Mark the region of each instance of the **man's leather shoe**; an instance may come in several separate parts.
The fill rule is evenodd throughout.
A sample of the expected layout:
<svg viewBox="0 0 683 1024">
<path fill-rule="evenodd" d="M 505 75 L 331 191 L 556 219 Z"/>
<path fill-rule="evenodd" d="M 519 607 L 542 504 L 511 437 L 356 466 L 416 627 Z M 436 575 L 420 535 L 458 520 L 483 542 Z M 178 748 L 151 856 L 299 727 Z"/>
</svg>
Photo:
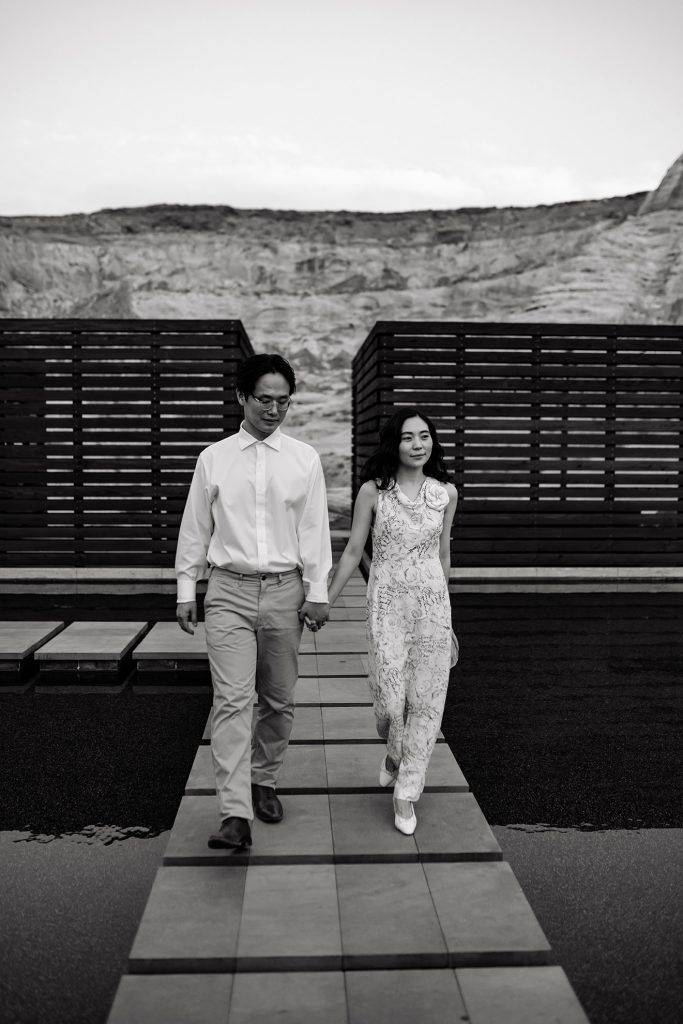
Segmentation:
<svg viewBox="0 0 683 1024">
<path fill-rule="evenodd" d="M 231 816 L 223 820 L 219 832 L 211 836 L 208 841 L 208 846 L 215 849 L 219 848 L 240 849 L 252 845 L 250 822 L 246 819 Z"/>
<path fill-rule="evenodd" d="M 261 821 L 268 823 L 277 823 L 283 818 L 283 808 L 281 803 L 275 792 L 274 788 L 256 784 L 252 784 L 252 799 L 254 812 Z"/>
</svg>

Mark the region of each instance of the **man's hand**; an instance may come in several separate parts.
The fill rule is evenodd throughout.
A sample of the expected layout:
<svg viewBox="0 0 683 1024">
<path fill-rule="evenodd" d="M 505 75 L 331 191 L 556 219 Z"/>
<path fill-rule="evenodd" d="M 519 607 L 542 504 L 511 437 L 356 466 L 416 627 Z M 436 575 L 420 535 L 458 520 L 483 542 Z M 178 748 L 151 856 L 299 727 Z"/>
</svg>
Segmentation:
<svg viewBox="0 0 683 1024">
<path fill-rule="evenodd" d="M 197 625 L 197 606 L 196 601 L 186 602 L 178 603 L 177 606 L 176 616 L 178 624 L 182 630 L 192 635 L 195 633 L 192 627 Z"/>
<path fill-rule="evenodd" d="M 309 630 L 316 631 L 326 623 L 329 616 L 329 611 L 330 607 L 328 603 L 311 602 L 306 600 L 298 611 L 299 619 L 304 621 Z"/>
</svg>

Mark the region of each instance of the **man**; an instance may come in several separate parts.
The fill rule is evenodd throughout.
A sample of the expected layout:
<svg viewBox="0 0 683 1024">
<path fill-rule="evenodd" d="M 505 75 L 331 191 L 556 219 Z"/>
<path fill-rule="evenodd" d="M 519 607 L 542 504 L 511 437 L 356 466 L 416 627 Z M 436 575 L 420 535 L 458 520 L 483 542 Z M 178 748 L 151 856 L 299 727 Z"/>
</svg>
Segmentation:
<svg viewBox="0 0 683 1024">
<path fill-rule="evenodd" d="M 249 357 L 237 368 L 236 395 L 245 415 L 238 433 L 210 445 L 198 458 L 181 524 L 176 559 L 178 590 L 177 621 L 182 629 L 192 634 L 197 621 L 195 582 L 211 567 L 205 603 L 206 640 L 214 691 L 211 746 L 221 817 L 220 831 L 209 839 L 210 848 L 241 848 L 250 845 L 253 814 L 269 824 L 282 820 L 283 810 L 275 788 L 292 727 L 302 620 L 314 631 L 323 626 L 329 614 L 327 579 L 332 563 L 325 484 L 320 459 L 312 447 L 283 434 L 280 429 L 297 384 L 291 365 L 279 354 L 260 354 Z M 258 696 L 252 739 L 252 706 L 255 689 Z"/>
</svg>

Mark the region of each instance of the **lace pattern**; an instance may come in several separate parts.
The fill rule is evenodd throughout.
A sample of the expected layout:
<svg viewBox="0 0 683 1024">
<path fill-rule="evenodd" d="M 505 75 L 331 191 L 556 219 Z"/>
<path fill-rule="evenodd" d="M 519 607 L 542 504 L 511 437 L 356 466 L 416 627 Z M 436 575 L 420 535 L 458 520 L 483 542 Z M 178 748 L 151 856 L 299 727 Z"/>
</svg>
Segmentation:
<svg viewBox="0 0 683 1024">
<path fill-rule="evenodd" d="M 415 499 L 409 499 L 398 486 L 379 492 L 373 531 L 373 559 L 368 584 L 367 629 L 369 652 L 369 680 L 378 734 L 387 742 L 387 754 L 399 768 L 394 796 L 416 802 L 423 791 L 427 768 L 441 722 L 450 669 L 457 659 L 457 641 L 451 629 L 451 614 L 448 590 L 439 558 L 439 545 L 448 493 L 441 483 L 428 477 Z"/>
</svg>

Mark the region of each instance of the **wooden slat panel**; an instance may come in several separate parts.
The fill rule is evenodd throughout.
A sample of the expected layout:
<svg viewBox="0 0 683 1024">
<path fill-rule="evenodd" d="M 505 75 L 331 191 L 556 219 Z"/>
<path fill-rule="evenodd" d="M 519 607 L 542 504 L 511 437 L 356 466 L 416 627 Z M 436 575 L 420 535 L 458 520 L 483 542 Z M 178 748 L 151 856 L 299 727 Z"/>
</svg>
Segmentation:
<svg viewBox="0 0 683 1024">
<path fill-rule="evenodd" d="M 676 564 L 683 534 L 683 328 L 633 325 L 447 324 L 381 322 L 375 325 L 365 345 L 375 345 L 380 358 L 355 391 L 353 480 L 357 490 L 362 464 L 376 446 L 379 423 L 399 406 L 423 406 L 435 420 L 451 467 L 455 464 L 460 503 L 451 545 L 455 565 L 613 565 Z M 363 360 L 363 346 L 354 361 L 354 379 Z"/>
<path fill-rule="evenodd" d="M 199 450 L 238 427 L 241 417 L 230 385 L 239 361 L 252 351 L 240 321 L 57 321 L 0 320 L 4 391 L 0 429 L 4 475 L 1 556 L 8 564 L 169 564 L 190 478 Z"/>
</svg>

